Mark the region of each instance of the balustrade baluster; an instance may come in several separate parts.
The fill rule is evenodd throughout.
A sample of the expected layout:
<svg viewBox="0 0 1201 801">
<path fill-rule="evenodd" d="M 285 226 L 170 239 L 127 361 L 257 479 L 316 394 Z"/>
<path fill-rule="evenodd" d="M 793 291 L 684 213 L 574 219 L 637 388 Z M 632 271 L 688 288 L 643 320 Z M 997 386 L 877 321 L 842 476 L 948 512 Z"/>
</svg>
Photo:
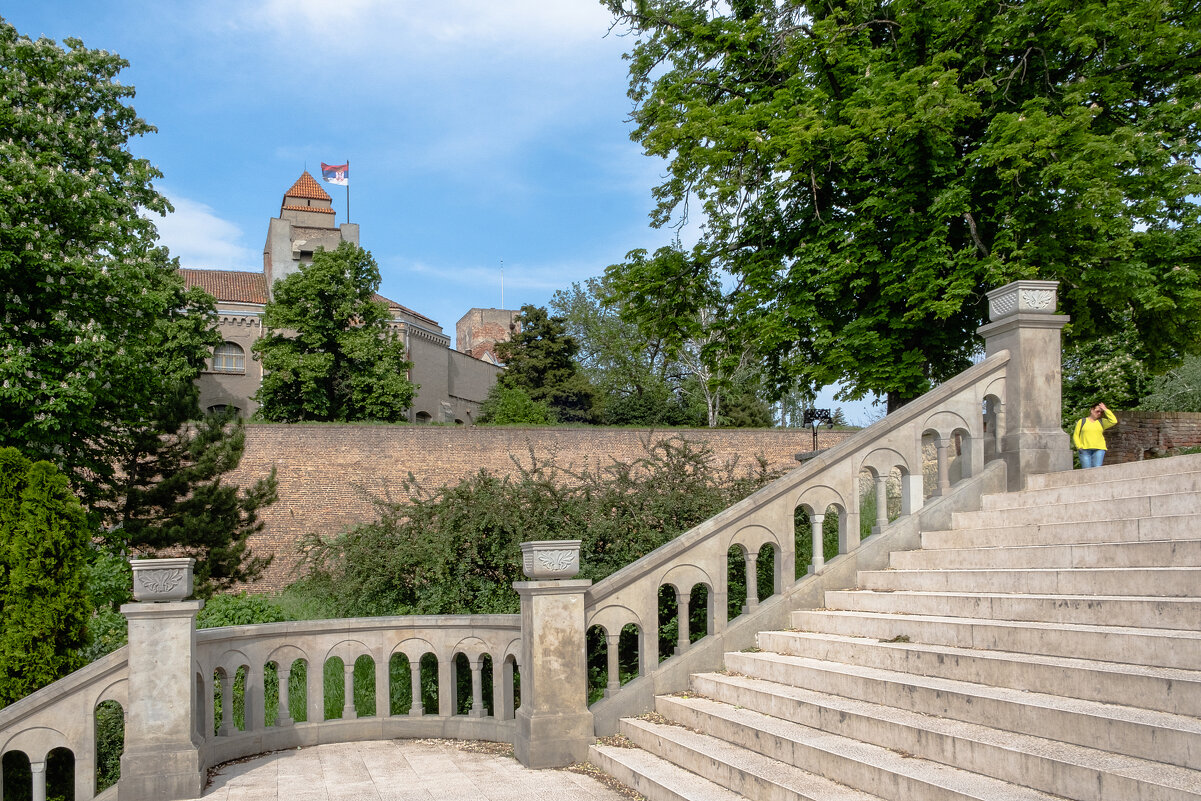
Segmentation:
<svg viewBox="0 0 1201 801">
<path fill-rule="evenodd" d="M 456 695 L 455 666 L 453 656 L 449 659 L 438 658 L 438 685 L 439 715 L 446 717 L 453 716 L 456 712 Z"/>
<path fill-rule="evenodd" d="M 423 708 L 421 678 L 421 661 L 419 657 L 416 659 L 410 659 L 411 687 L 412 702 L 410 710 L 408 714 L 413 717 L 419 717 L 423 715 Z"/>
<path fill-rule="evenodd" d="M 676 589 L 677 601 L 678 639 L 675 653 L 680 654 L 688 648 L 689 644 L 689 611 L 690 591 L 683 591 Z"/>
<path fill-rule="evenodd" d="M 348 657 L 344 662 L 344 702 L 342 714 L 342 720 L 348 720 L 355 719 L 357 716 L 354 703 L 353 684 L 354 661 Z"/>
<path fill-rule="evenodd" d="M 46 772 L 46 763 L 43 761 L 36 762 L 31 760 L 30 765 L 32 776 L 32 801 L 46 801 L 47 797 Z"/>
<path fill-rule="evenodd" d="M 226 672 L 222 672 L 220 677 L 222 708 L 221 722 L 217 734 L 221 736 L 229 736 L 233 730 L 233 678 Z"/>
<path fill-rule="evenodd" d="M 478 657 L 469 661 L 471 673 L 472 697 L 472 706 L 469 712 L 469 717 L 485 717 L 486 711 L 483 701 L 482 686 L 482 657 Z"/>
<path fill-rule="evenodd" d="M 278 684 L 278 706 L 275 724 L 278 727 L 290 726 L 295 723 L 291 716 L 289 691 L 290 675 L 290 667 L 279 664 L 277 668 Z"/>
<path fill-rule="evenodd" d="M 389 661 L 386 656 L 375 660 L 375 683 L 376 717 L 385 718 L 391 715 L 390 704 L 391 695 Z"/>
<path fill-rule="evenodd" d="M 607 667 L 608 677 L 605 696 L 609 697 L 620 689 L 619 658 L 619 652 L 620 630 L 616 635 L 606 632 L 607 656 Z"/>
<path fill-rule="evenodd" d="M 746 612 L 754 609 L 758 606 L 759 602 L 757 583 L 757 566 L 758 552 L 751 553 L 748 548 L 745 554 L 746 596 L 746 604 L 742 611 Z"/>
<path fill-rule="evenodd" d="M 876 518 L 873 533 L 879 533 L 888 524 L 887 505 L 887 476 L 878 474 L 875 478 L 876 512 Z"/>
<path fill-rule="evenodd" d="M 950 489 L 949 470 L 949 448 L 951 442 L 949 438 L 939 436 L 936 441 L 938 476 L 938 488 L 937 495 L 944 496 L 948 494 Z"/>
<path fill-rule="evenodd" d="M 823 528 L 824 514 L 813 513 L 811 517 L 812 569 L 812 573 L 819 573 L 824 567 L 824 551 Z"/>
</svg>

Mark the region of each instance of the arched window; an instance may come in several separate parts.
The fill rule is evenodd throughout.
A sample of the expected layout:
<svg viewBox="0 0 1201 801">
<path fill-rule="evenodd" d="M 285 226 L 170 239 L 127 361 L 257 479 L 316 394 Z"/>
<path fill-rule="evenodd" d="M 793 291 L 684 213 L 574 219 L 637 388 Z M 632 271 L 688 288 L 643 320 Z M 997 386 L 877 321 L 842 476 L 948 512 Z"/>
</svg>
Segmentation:
<svg viewBox="0 0 1201 801">
<path fill-rule="evenodd" d="M 215 349 L 213 359 L 213 371 L 228 373 L 245 373 L 245 362 L 244 349 L 235 343 L 229 342 L 224 342 Z"/>
</svg>

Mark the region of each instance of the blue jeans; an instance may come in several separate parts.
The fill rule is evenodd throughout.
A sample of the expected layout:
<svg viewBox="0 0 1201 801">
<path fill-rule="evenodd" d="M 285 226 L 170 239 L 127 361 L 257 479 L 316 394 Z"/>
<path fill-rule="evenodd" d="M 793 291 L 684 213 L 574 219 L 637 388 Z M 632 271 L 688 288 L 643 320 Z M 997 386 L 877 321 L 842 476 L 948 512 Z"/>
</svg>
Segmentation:
<svg viewBox="0 0 1201 801">
<path fill-rule="evenodd" d="M 1081 468 L 1093 468 L 1102 466 L 1106 452 L 1104 449 L 1081 449 L 1078 451 Z"/>
</svg>

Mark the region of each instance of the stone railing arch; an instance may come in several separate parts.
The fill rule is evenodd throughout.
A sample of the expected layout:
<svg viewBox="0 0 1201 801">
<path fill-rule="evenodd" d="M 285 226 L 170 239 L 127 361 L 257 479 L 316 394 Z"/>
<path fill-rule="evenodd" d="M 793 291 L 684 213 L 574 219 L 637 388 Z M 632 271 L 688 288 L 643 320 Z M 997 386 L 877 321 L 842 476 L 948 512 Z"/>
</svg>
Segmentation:
<svg viewBox="0 0 1201 801">
<path fill-rule="evenodd" d="M 530 580 L 514 584 L 521 599 L 521 615 L 424 616 L 276 623 L 196 631 L 195 617 L 203 603 L 184 600 L 191 591 L 191 560 L 152 560 L 145 575 L 181 575 L 170 582 L 134 579 L 137 602 L 121 608 L 129 621 L 129 645 L 0 711 L 0 754 L 21 750 L 31 759 L 34 801 L 45 801 L 45 756 L 58 747 L 75 755 L 75 799 L 95 798 L 96 706 L 108 700 L 121 704 L 127 724 L 120 790 L 121 801 L 198 797 L 209 766 L 255 753 L 332 741 L 439 736 L 512 742 L 521 762 L 543 768 L 582 759 L 594 735 L 610 733 L 617 715 L 648 709 L 653 693 L 681 689 L 689 671 L 717 666 L 724 648 L 748 642 L 758 628 L 782 624 L 789 604 L 818 602 L 822 590 L 853 579 L 855 568 L 889 547 L 913 547 L 921 518 L 944 519 L 971 492 L 1021 487 L 1027 475 L 1071 468 L 1066 436 L 1059 427 L 1060 330 L 1068 319 L 1055 313 L 1055 284 L 1027 280 L 988 293 L 993 321 L 981 328 L 986 354 L 978 364 L 661 547 L 597 583 L 531 571 L 533 550 L 524 557 Z M 603 632 L 610 676 L 603 699 L 588 707 L 586 633 L 595 626 Z M 680 622 L 675 654 L 660 663 L 658 597 L 664 586 L 676 593 Z M 412 704 L 407 713 L 390 714 L 391 664 L 398 657 L 408 661 Z M 617 674 L 617 647 L 623 631 L 632 625 L 638 632 L 638 677 L 622 685 Z M 355 664 L 365 656 L 374 663 L 374 709 L 360 717 L 354 696 Z M 742 557 L 748 587 L 742 613 L 729 619 L 729 556 L 732 548 Z M 343 664 L 341 717 L 325 718 L 325 666 L 335 656 Z M 806 576 L 796 576 L 796 509 L 808 511 L 813 560 Z M 687 613 L 697 586 L 707 587 L 706 635 L 692 642 Z M 758 598 L 755 565 L 768 548 L 775 558 L 774 596 Z M 861 548 L 859 500 L 862 492 L 877 493 L 877 514 L 871 539 Z M 839 513 L 839 557 L 823 560 L 822 521 L 831 508 Z M 436 660 L 437 713 L 423 710 L 423 664 L 431 653 Z M 893 473 L 900 475 L 902 519 L 889 523 L 884 486 Z M 471 692 L 467 714 L 458 714 L 458 656 L 465 658 Z M 238 672 L 244 674 L 243 727 L 230 726 Z M 923 449 L 927 440 L 934 445 L 938 470 L 927 493 Z M 574 548 L 573 570 L 578 569 L 578 542 L 551 544 L 556 568 Z M 304 664 L 304 721 L 292 692 L 299 664 Z M 483 685 L 486 665 L 491 664 L 493 714 L 487 716 Z M 950 471 L 952 446 L 961 448 L 958 476 Z M 277 697 L 267 699 L 270 672 L 276 674 Z M 520 670 L 520 703 L 513 683 Z"/>
</svg>

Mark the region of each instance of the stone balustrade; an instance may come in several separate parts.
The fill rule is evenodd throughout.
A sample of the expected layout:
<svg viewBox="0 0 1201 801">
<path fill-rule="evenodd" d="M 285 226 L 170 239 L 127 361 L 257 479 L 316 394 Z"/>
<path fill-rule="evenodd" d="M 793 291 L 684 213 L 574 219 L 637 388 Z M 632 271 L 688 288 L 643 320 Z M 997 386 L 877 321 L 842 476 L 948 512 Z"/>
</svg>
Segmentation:
<svg viewBox="0 0 1201 801">
<path fill-rule="evenodd" d="M 1020 488 L 1028 475 L 1071 468 L 1067 437 L 1059 427 L 1060 331 L 1068 319 L 1056 313 L 1055 284 L 1025 280 L 988 293 L 992 322 L 981 328 L 986 350 L 981 362 L 719 514 L 596 584 L 575 579 L 579 542 L 527 543 L 520 615 L 401 617 L 279 623 L 196 631 L 194 619 L 203 602 L 185 600 L 191 585 L 190 559 L 135 563 L 135 602 L 121 609 L 129 621 L 129 646 L 0 711 L 0 754 L 21 751 L 31 759 L 34 801 L 44 801 L 47 753 L 67 748 L 75 759 L 75 799 L 95 798 L 96 705 L 115 702 L 125 711 L 125 740 L 119 788 L 122 801 L 198 797 L 208 767 L 250 754 L 327 742 L 400 737 L 450 737 L 511 742 L 520 761 L 539 768 L 581 759 L 594 735 L 610 733 L 618 716 L 648 710 L 654 693 L 682 689 L 687 671 L 717 667 L 725 649 L 747 642 L 760 627 L 777 626 L 790 606 L 819 604 L 821 591 L 849 580 L 866 559 L 886 559 L 888 550 L 914 547 L 919 528 L 977 501 L 981 492 Z M 588 632 L 603 644 L 607 679 L 603 699 L 588 705 Z M 660 653 L 660 597 L 674 599 L 676 636 L 669 653 Z M 636 675 L 622 680 L 618 650 L 624 632 L 636 642 Z M 823 527 L 830 514 L 838 520 L 838 556 L 825 559 Z M 865 495 L 875 500 L 870 539 L 860 547 L 861 503 Z M 771 596 L 758 595 L 757 566 L 771 558 Z M 704 631 L 689 631 L 694 597 L 705 597 Z M 745 598 L 727 598 L 732 573 L 745 575 Z M 898 517 L 889 514 L 889 481 L 899 485 Z M 812 558 L 797 571 L 798 543 L 807 543 Z M 933 447 L 937 470 L 923 470 L 924 453 Z"/>
</svg>

